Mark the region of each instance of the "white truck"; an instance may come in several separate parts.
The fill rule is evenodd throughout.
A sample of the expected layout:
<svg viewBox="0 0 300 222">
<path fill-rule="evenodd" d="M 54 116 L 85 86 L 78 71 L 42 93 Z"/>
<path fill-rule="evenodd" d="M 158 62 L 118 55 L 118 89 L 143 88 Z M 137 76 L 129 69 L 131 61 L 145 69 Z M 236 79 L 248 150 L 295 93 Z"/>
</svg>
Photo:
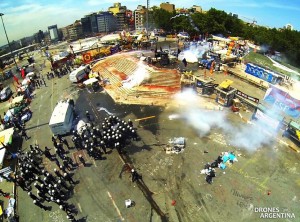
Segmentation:
<svg viewBox="0 0 300 222">
<path fill-rule="evenodd" d="M 85 78 L 86 75 L 88 74 L 89 70 L 87 66 L 83 65 L 81 66 L 75 70 L 71 72 L 69 76 L 69 80 L 74 83 L 76 83 Z"/>
<path fill-rule="evenodd" d="M 49 124 L 51 130 L 54 135 L 64 135 L 70 132 L 72 128 L 72 124 L 74 119 L 74 104 L 73 100 L 65 100 L 58 102 L 54 110 L 50 119 Z"/>
</svg>

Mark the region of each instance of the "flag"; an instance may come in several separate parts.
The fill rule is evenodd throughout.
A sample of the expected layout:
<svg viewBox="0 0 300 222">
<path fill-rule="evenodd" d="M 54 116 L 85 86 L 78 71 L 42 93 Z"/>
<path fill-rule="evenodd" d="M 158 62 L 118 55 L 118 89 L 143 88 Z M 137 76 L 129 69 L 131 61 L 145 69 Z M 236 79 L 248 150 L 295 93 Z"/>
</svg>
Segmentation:
<svg viewBox="0 0 300 222">
<path fill-rule="evenodd" d="M 185 58 L 182 60 L 182 61 L 185 67 L 187 67 L 187 62 Z"/>
<path fill-rule="evenodd" d="M 23 69 L 21 69 L 21 75 L 24 80 L 25 77 L 25 70 Z"/>
<path fill-rule="evenodd" d="M 15 80 L 18 85 L 20 84 L 18 80 L 19 80 L 14 74 L 13 76 L 14 82 Z"/>
</svg>

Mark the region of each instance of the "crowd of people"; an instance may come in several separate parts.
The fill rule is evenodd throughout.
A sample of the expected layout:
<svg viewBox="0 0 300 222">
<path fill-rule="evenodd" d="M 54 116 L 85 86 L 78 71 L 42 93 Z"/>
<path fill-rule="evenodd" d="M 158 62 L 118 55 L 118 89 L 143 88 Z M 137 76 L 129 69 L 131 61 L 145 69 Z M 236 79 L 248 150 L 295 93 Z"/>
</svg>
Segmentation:
<svg viewBox="0 0 300 222">
<path fill-rule="evenodd" d="M 57 204 L 59 208 L 65 212 L 69 221 L 77 221 L 75 217 L 78 211 L 73 204 L 67 202 L 72 195 L 72 191 L 79 182 L 73 179 L 74 171 L 78 168 L 80 164 L 87 165 L 85 156 L 79 155 L 79 163 L 69 157 L 70 149 L 76 149 L 85 151 L 92 158 L 96 160 L 101 160 L 106 159 L 102 156 L 109 153 L 108 149 L 112 150 L 115 149 L 120 153 L 124 152 L 123 148 L 133 140 L 139 140 L 138 136 L 131 120 L 126 121 L 112 115 L 108 116 L 100 125 L 96 126 L 89 112 L 86 112 L 86 116 L 89 121 L 80 131 L 72 130 L 72 140 L 74 144 L 70 145 L 66 138 L 60 135 L 53 135 L 51 139 L 53 144 L 53 148 L 46 147 L 42 150 L 38 144 L 33 145 L 29 145 L 29 149 L 25 152 L 20 151 L 17 156 L 18 160 L 18 165 L 15 177 L 5 178 L 14 182 L 19 187 L 26 192 L 36 206 L 46 211 L 51 211 L 52 207 L 47 202 Z M 54 163 L 56 167 L 53 169 L 46 169 L 43 163 L 45 158 Z M 131 172 L 133 182 L 141 178 L 141 177 L 133 168 Z M 6 192 L 0 192 L 4 195 L 8 195 Z"/>
</svg>

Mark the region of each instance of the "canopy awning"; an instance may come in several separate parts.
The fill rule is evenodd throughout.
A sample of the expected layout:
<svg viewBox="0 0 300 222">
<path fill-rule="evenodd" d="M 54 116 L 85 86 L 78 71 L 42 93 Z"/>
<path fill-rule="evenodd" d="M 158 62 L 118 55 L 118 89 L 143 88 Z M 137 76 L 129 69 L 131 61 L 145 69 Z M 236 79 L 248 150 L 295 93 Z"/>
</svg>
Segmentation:
<svg viewBox="0 0 300 222">
<path fill-rule="evenodd" d="M 226 80 L 222 82 L 219 86 L 221 88 L 226 89 L 234 82 L 228 79 L 226 79 Z"/>
<path fill-rule="evenodd" d="M 23 101 L 24 96 L 22 95 L 17 97 L 16 97 L 12 100 L 12 104 L 18 103 L 22 101 Z"/>
<path fill-rule="evenodd" d="M 13 143 L 12 142 L 12 137 L 14 132 L 14 128 L 12 126 L 11 128 L 4 130 L 0 132 L 0 147 L 1 149 L 3 147 L 2 142 L 5 145 Z"/>
</svg>

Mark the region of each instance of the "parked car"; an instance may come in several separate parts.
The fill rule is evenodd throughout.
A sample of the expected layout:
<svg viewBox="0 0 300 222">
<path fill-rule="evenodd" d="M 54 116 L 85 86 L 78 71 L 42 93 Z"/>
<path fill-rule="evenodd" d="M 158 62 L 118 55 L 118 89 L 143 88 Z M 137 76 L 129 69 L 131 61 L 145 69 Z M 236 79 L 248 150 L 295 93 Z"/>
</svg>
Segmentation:
<svg viewBox="0 0 300 222">
<path fill-rule="evenodd" d="M 9 98 L 12 94 L 12 91 L 10 87 L 7 87 L 3 88 L 3 89 L 0 93 L 0 100 L 3 101 L 9 99 Z"/>
</svg>

